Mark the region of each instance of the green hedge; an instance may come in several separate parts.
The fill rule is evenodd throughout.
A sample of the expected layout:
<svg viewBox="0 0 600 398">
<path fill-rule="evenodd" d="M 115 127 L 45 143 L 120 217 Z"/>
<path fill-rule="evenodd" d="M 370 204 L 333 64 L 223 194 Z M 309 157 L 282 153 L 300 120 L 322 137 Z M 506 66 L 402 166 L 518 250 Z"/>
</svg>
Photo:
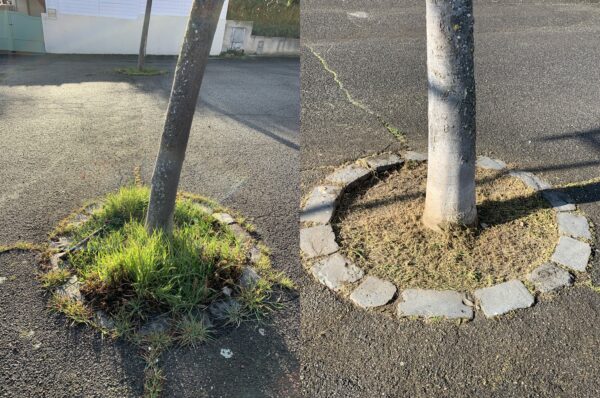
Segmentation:
<svg viewBox="0 0 600 398">
<path fill-rule="evenodd" d="M 299 38 L 300 34 L 300 0 L 230 0 L 227 19 L 233 20 L 254 21 L 253 34 L 261 36 L 282 37 L 290 37 Z"/>
</svg>

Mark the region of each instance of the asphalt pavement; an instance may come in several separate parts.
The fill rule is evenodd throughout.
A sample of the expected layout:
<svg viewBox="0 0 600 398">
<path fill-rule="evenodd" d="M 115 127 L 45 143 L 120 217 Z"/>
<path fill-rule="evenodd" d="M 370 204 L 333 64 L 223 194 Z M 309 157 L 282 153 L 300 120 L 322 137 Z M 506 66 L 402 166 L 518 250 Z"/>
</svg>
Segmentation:
<svg viewBox="0 0 600 398">
<path fill-rule="evenodd" d="M 175 58 L 151 58 L 148 65 L 169 71 L 168 75 L 153 77 L 129 77 L 115 73 L 114 68 L 135 65 L 136 57 L 96 56 L 0 56 L 0 245 L 9 245 L 17 241 L 44 242 L 56 223 L 88 199 L 101 196 L 133 180 L 133 170 L 139 166 L 145 181 L 149 182 L 158 147 L 175 65 Z M 182 173 L 181 189 L 208 196 L 244 214 L 256 225 L 258 234 L 273 251 L 274 267 L 297 279 L 301 273 L 298 258 L 297 206 L 299 199 L 299 59 L 249 58 L 209 60 Z M 47 299 L 35 281 L 37 270 L 35 253 L 13 252 L 0 254 L 0 276 L 8 278 L 0 287 L 0 397 L 137 397 L 142 392 L 143 364 L 131 346 L 101 338 L 97 333 L 80 327 L 69 328 L 61 317 L 49 314 L 45 307 Z M 164 358 L 163 365 L 167 378 L 164 397 L 291 397 L 299 395 L 299 302 L 293 299 L 269 324 L 259 326 L 265 329 L 264 337 L 253 323 L 221 333 L 218 339 L 195 350 L 173 349 Z M 220 355 L 221 347 L 234 351 L 231 360 Z"/>
<path fill-rule="evenodd" d="M 492 320 L 479 317 L 467 324 L 397 320 L 355 308 L 306 275 L 301 296 L 301 374 L 303 391 L 311 397 L 600 397 L 600 294 L 585 286 L 576 286 L 540 300 L 534 307 Z M 495 156 L 513 165 L 534 172 L 556 184 L 577 183 L 571 193 L 593 224 L 600 225 L 600 184 L 590 180 L 600 175 L 600 27 L 600 7 L 597 1 L 508 1 L 475 1 L 478 154 Z M 394 0 L 364 1 L 307 0 L 303 2 L 302 23 L 303 52 L 301 70 L 302 113 L 301 122 L 301 175 L 304 194 L 334 166 L 375 152 L 404 149 L 382 124 L 393 126 L 405 135 L 409 149 L 427 151 L 427 117 L 425 8 L 422 1 Z M 597 254 L 590 269 L 595 283 L 600 285 L 600 268 Z"/>
</svg>

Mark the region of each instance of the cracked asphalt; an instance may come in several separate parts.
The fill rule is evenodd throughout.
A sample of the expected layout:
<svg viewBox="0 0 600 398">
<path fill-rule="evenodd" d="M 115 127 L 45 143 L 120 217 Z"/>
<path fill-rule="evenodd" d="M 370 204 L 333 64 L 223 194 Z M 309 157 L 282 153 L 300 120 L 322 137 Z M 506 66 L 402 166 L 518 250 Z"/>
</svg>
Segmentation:
<svg viewBox="0 0 600 398">
<path fill-rule="evenodd" d="M 0 246 L 20 241 L 43 242 L 55 224 L 87 199 L 103 195 L 132 180 L 134 167 L 140 166 L 144 181 L 150 181 L 176 61 L 172 58 L 150 58 L 150 65 L 168 70 L 169 75 L 156 77 L 130 77 L 114 74 L 114 68 L 135 65 L 136 57 L 86 56 L 0 56 Z M 181 180 L 181 189 L 205 195 L 248 216 L 266 244 L 272 248 L 274 266 L 297 280 L 301 274 L 298 253 L 297 209 L 299 198 L 299 59 L 249 58 L 245 59 L 213 59 L 209 61 L 193 126 Z M 109 341 L 82 327 L 69 328 L 60 316 L 49 314 L 45 307 L 47 299 L 36 284 L 36 254 L 27 252 L 0 253 L 0 276 L 8 278 L 0 287 L 0 397 L 136 397 L 142 393 L 143 365 L 136 351 L 124 343 Z M 214 341 L 196 350 L 171 350 L 163 359 L 166 376 L 165 397 L 293 397 L 299 395 L 299 302 L 295 299 L 265 327 L 265 337 L 251 324 L 224 332 Z M 221 347 L 234 351 L 231 360 L 219 356 Z"/>
<path fill-rule="evenodd" d="M 447 322 L 429 323 L 387 318 L 378 313 L 360 311 L 305 275 L 301 293 L 301 380 L 306 397 L 600 397 L 600 295 L 583 284 L 540 299 L 533 308 L 491 320 L 479 317 L 463 325 Z M 597 1 L 510 0 L 501 2 L 475 1 L 478 153 L 490 155 L 539 174 L 554 184 L 578 183 L 573 190 L 575 199 L 594 225 L 600 225 L 600 182 L 591 180 L 600 176 L 600 68 L 600 6 Z M 366 3 L 358 0 L 304 0 L 302 14 L 301 113 L 301 180 L 304 193 L 328 173 L 331 167 L 373 153 L 404 148 L 371 113 L 376 114 L 405 134 L 409 148 L 426 152 L 427 122 L 425 11 L 422 0 L 380 0 Z M 592 281 L 600 285 L 600 267 L 597 254 L 591 265 Z M 350 102 L 344 89 L 356 103 Z"/>
</svg>

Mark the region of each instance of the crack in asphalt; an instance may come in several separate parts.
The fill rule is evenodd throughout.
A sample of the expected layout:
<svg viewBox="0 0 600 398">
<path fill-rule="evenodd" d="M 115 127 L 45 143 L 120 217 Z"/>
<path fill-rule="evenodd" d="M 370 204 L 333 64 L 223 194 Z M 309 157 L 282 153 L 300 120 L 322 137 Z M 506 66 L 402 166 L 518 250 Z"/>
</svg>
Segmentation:
<svg viewBox="0 0 600 398">
<path fill-rule="evenodd" d="M 355 99 L 344 85 L 336 71 L 330 67 L 326 59 L 321 55 L 315 51 L 313 47 L 305 43 L 304 45 L 319 61 L 325 70 L 333 76 L 333 79 L 339 88 L 345 95 L 349 103 L 377 119 L 388 132 L 394 136 L 397 140 L 406 145 L 406 137 L 402 132 L 378 113 L 374 111 L 361 102 Z"/>
</svg>

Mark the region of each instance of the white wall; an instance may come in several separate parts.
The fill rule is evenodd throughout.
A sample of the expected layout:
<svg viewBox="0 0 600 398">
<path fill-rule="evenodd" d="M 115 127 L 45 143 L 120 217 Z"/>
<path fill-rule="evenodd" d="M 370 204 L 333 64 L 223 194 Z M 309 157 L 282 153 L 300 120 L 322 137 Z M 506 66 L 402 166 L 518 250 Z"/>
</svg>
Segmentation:
<svg viewBox="0 0 600 398">
<path fill-rule="evenodd" d="M 46 52 L 61 54 L 137 54 L 139 50 L 140 37 L 143 23 L 143 11 L 134 18 L 128 13 L 132 8 L 125 7 L 120 17 L 112 17 L 98 14 L 98 8 L 94 9 L 93 5 L 90 1 L 75 8 L 70 7 L 75 3 L 71 0 L 54 0 L 55 4 L 64 7 L 56 9 L 56 18 L 49 17 L 48 14 L 42 14 L 42 21 Z M 167 15 L 181 13 L 179 8 L 175 8 L 176 3 L 170 5 L 165 2 L 178 0 L 161 0 L 165 3 L 163 8 L 155 9 L 156 0 L 153 3 L 153 13 L 151 17 L 147 45 L 147 54 L 154 55 L 178 55 L 180 50 L 188 19 L 189 10 L 185 16 L 177 15 Z M 218 55 L 221 51 L 225 29 L 228 0 L 225 0 L 211 49 L 211 55 Z M 70 13 L 75 11 L 82 12 L 86 10 L 89 15 L 80 15 Z M 47 10 L 51 9 L 52 1 L 48 1 Z M 179 2 L 187 2 L 191 4 L 190 0 L 179 0 Z M 161 15 L 156 15 L 155 11 L 160 11 Z"/>
</svg>

